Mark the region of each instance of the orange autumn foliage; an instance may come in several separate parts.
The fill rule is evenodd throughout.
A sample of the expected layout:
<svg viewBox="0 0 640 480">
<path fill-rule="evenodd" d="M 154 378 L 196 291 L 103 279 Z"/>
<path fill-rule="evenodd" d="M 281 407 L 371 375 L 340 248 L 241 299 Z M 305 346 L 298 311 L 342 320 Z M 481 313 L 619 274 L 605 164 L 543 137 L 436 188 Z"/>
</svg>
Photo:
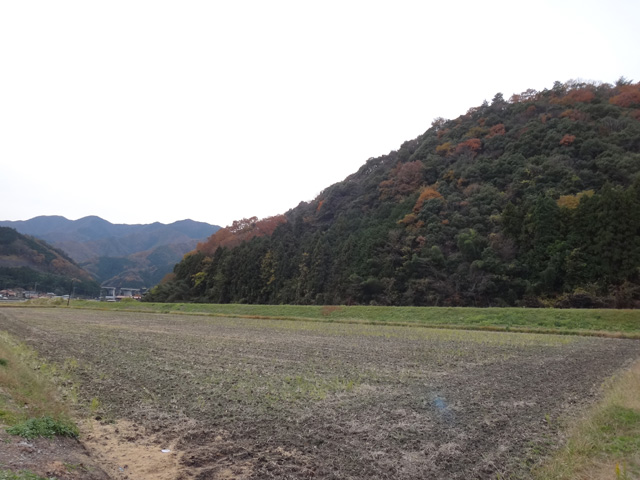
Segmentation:
<svg viewBox="0 0 640 480">
<path fill-rule="evenodd" d="M 415 204 L 413 208 L 413 213 L 418 213 L 421 209 L 425 202 L 432 199 L 443 199 L 443 196 L 436 190 L 437 186 L 431 186 L 423 189 Z"/>
<path fill-rule="evenodd" d="M 482 141 L 477 138 L 473 138 L 460 143 L 456 147 L 455 153 L 458 154 L 468 151 L 472 152 L 474 156 L 482 147 Z"/>
<path fill-rule="evenodd" d="M 496 136 L 501 136 L 506 134 L 506 130 L 504 125 L 502 122 L 491 127 L 489 132 L 486 137 L 487 138 L 492 138 Z"/>
<path fill-rule="evenodd" d="M 393 198 L 397 200 L 416 191 L 421 184 L 423 179 L 423 175 L 424 165 L 419 161 L 400 163 L 392 169 L 387 180 L 382 181 L 379 185 L 380 199 Z"/>
<path fill-rule="evenodd" d="M 410 213 L 397 222 L 399 224 L 410 225 L 414 223 L 417 219 L 418 218 L 416 214 L 414 213 Z"/>
<path fill-rule="evenodd" d="M 565 105 L 573 105 L 577 103 L 587 103 L 592 101 L 595 97 L 595 93 L 589 88 L 579 88 L 570 91 L 563 97 L 556 102 Z"/>
<path fill-rule="evenodd" d="M 574 142 L 576 138 L 575 135 L 567 134 L 565 134 L 559 143 L 561 144 L 559 145 L 567 146 L 573 143 Z"/>
<path fill-rule="evenodd" d="M 176 277 L 176 274 L 173 272 L 169 272 L 171 273 L 168 273 L 163 277 L 159 283 L 160 285 L 164 285 L 169 283 L 173 281 Z"/>
<path fill-rule="evenodd" d="M 619 93 L 608 100 L 610 103 L 618 106 L 627 108 L 633 105 L 640 105 L 640 82 L 636 84 L 624 85 L 618 87 Z"/>
<path fill-rule="evenodd" d="M 225 247 L 232 248 L 255 237 L 271 235 L 277 226 L 287 221 L 285 215 L 278 215 L 258 220 L 256 216 L 234 221 L 231 225 L 219 230 L 204 242 L 198 244 L 196 250 L 209 256 L 213 255 L 219 247 Z"/>
</svg>

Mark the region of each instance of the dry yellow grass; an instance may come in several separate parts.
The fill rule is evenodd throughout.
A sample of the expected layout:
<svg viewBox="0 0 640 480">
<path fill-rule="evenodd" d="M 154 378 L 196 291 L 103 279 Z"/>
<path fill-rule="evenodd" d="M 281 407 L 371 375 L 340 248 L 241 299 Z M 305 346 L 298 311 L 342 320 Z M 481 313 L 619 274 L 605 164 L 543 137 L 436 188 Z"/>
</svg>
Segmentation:
<svg viewBox="0 0 640 480">
<path fill-rule="evenodd" d="M 566 444 L 541 468 L 536 473 L 536 478 L 547 480 L 623 480 L 640 479 L 640 361 L 636 361 L 630 368 L 611 379 L 605 387 L 605 392 L 601 401 L 589 410 L 587 414 L 569 430 Z"/>
</svg>

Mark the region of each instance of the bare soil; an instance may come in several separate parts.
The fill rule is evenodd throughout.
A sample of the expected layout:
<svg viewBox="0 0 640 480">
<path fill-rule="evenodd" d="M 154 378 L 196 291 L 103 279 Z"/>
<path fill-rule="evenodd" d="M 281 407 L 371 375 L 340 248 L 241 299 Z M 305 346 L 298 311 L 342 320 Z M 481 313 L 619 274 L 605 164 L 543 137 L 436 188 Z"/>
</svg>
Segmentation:
<svg viewBox="0 0 640 480">
<path fill-rule="evenodd" d="M 82 423 L 83 443 L 94 459 L 103 466 L 111 478 L 116 480 L 137 479 L 174 480 L 179 476 L 179 464 L 177 454 L 173 443 L 160 448 L 161 439 L 144 434 L 138 426 L 125 420 L 111 423 L 101 422 L 94 419 L 90 419 Z"/>
<path fill-rule="evenodd" d="M 101 420 L 84 426 L 83 442 L 112 478 L 241 479 L 290 479 L 313 478 L 340 479 L 460 479 L 531 478 L 531 469 L 561 442 L 564 426 L 596 399 L 603 381 L 640 357 L 640 342 L 631 340 L 508 333 L 452 331 L 402 327 L 220 318 L 83 310 L 3 308 L 0 312 L 0 327 L 40 352 L 42 361 L 58 365 L 60 378 L 71 378 L 76 387 L 80 415 Z"/>
<path fill-rule="evenodd" d="M 27 440 L 7 434 L 4 428 L 0 428 L 0 470 L 7 469 L 14 471 L 28 470 L 44 478 L 54 477 L 60 480 L 107 480 L 110 478 L 81 443 L 75 439 L 58 437 L 53 439 L 40 438 Z"/>
</svg>

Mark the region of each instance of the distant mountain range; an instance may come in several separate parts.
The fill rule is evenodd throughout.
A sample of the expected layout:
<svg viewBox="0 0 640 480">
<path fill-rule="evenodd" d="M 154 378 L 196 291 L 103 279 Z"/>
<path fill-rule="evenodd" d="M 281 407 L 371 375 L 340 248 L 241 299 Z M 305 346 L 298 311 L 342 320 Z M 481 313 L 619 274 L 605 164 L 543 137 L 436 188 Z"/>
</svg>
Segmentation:
<svg viewBox="0 0 640 480">
<path fill-rule="evenodd" d="M 20 233 L 33 236 L 44 240 L 58 249 L 63 251 L 96 279 L 100 284 L 114 286 L 124 286 L 138 288 L 151 287 L 160 281 L 186 253 L 194 249 L 198 242 L 202 241 L 221 228 L 218 226 L 186 219 L 169 224 L 158 223 L 129 225 L 125 224 L 114 224 L 97 216 L 89 216 L 76 220 L 70 220 L 62 216 L 39 216 L 25 221 L 0 221 L 0 226 L 13 228 Z"/>
</svg>

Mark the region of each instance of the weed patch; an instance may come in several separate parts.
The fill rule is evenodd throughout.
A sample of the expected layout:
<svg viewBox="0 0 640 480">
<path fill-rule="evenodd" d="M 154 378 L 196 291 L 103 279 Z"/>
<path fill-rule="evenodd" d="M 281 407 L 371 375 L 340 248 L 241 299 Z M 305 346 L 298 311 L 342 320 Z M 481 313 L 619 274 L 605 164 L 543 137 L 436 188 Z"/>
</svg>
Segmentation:
<svg viewBox="0 0 640 480">
<path fill-rule="evenodd" d="M 590 410 L 587 414 L 572 430 L 565 447 L 537 472 L 539 479 L 560 480 L 581 478 L 588 473 L 593 480 L 609 478 L 625 480 L 640 476 L 640 362 L 636 362 L 634 366 L 624 374 L 610 382 L 605 395 L 601 402 Z"/>
<path fill-rule="evenodd" d="M 76 438 L 79 434 L 77 427 L 68 421 L 58 420 L 48 416 L 45 416 L 37 418 L 33 418 L 26 420 L 6 429 L 9 434 L 20 436 L 24 438 L 29 439 L 40 437 L 51 438 L 55 436 L 64 436 Z"/>
<path fill-rule="evenodd" d="M 602 412 L 600 420 L 598 419 L 600 437 L 599 441 L 602 445 L 603 451 L 609 454 L 622 455 L 640 451 L 640 410 L 623 407 L 619 405 L 611 405 Z"/>
<path fill-rule="evenodd" d="M 0 480 L 52 480 L 48 479 L 39 476 L 31 472 L 25 470 L 17 472 L 13 472 L 9 470 L 0 470 Z"/>
<path fill-rule="evenodd" d="M 48 417 L 59 419 L 70 418 L 66 408 L 58 399 L 58 393 L 45 374 L 42 364 L 34 352 L 23 344 L 17 342 L 4 332 L 0 332 L 0 358 L 4 361 L 0 370 L 0 420 L 7 425 L 17 425 L 31 418 Z"/>
</svg>

